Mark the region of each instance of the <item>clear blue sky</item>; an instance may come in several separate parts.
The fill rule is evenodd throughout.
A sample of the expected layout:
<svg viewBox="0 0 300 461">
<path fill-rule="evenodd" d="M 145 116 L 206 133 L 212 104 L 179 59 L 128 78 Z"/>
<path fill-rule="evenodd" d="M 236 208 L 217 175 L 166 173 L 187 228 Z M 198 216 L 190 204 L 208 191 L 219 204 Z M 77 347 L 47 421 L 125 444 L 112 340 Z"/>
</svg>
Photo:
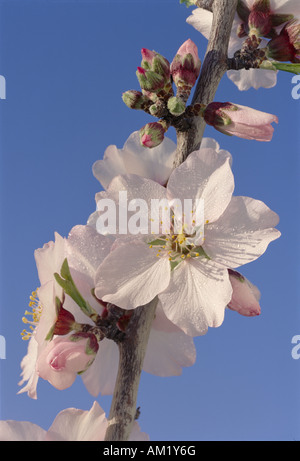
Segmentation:
<svg viewBox="0 0 300 461">
<path fill-rule="evenodd" d="M 59 392 L 46 382 L 39 381 L 37 402 L 24 395 L 17 395 L 21 360 L 28 344 L 21 340 L 22 316 L 27 307 L 30 293 L 36 288 L 38 281 L 33 252 L 53 238 L 55 230 L 65 237 L 75 224 L 84 224 L 95 207 L 94 194 L 101 189 L 91 170 L 92 164 L 101 157 L 109 143 L 122 147 L 129 134 L 151 120 L 146 114 L 129 110 L 121 100 L 122 91 L 139 88 L 135 72 L 140 63 L 142 47 L 156 50 L 171 60 L 182 43 L 190 37 L 198 46 L 200 58 L 204 56 L 207 41 L 184 21 L 191 11 L 179 4 L 179 0 L 141 1 L 50 1 L 0 1 L 0 74 L 6 76 L 7 100 L 0 100 L 1 235 L 1 260 L 0 334 L 6 338 L 6 360 L 0 360 L 0 419 L 29 420 L 47 429 L 58 412 L 67 407 L 90 409 L 94 398 L 87 393 L 79 377 L 71 389 Z M 223 325 L 196 339 L 197 359 L 195 366 L 184 370 L 181 377 L 164 378 L 143 374 L 138 399 L 141 410 L 140 425 L 152 440 L 299 440 L 300 361 L 291 358 L 292 336 L 300 335 L 299 294 L 299 125 L 300 101 L 291 99 L 292 74 L 280 74 L 276 88 L 241 92 L 224 76 L 215 100 L 236 102 L 278 115 L 279 122 L 271 143 L 261 143 L 224 136 L 208 127 L 206 132 L 232 153 L 237 195 L 245 195 L 262 200 L 280 215 L 281 238 L 271 244 L 263 257 L 241 269 L 244 274 L 261 289 L 262 315 L 249 319 L 227 310 Z M 110 397 L 98 397 L 98 403 L 109 412 Z M 167 134 L 175 140 L 175 133 L 171 130 Z"/>
</svg>

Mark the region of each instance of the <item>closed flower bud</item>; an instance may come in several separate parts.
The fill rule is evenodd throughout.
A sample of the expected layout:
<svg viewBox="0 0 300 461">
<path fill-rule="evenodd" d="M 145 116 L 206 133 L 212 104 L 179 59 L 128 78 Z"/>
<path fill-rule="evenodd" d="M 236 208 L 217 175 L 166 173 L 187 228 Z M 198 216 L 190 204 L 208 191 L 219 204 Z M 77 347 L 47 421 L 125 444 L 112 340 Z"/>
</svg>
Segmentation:
<svg viewBox="0 0 300 461">
<path fill-rule="evenodd" d="M 62 390 L 71 386 L 75 380 L 78 373 L 84 372 L 93 362 L 99 347 L 96 337 L 92 334 L 88 333 L 79 332 L 69 336 L 59 336 L 50 341 L 46 347 L 39 356 L 37 363 L 37 372 L 40 377 L 50 382 L 57 389 Z"/>
<path fill-rule="evenodd" d="M 157 146 L 162 143 L 163 139 L 164 139 L 165 129 L 161 123 L 157 122 L 147 123 L 144 127 L 141 128 L 139 133 L 140 135 L 140 140 L 141 144 L 145 147 L 152 148 Z"/>
<path fill-rule="evenodd" d="M 146 70 L 142 67 L 138 67 L 137 70 L 136 74 L 142 90 L 144 90 L 152 92 L 157 92 L 163 89 L 165 84 L 164 78 L 162 76 L 155 72 L 150 70 Z"/>
<path fill-rule="evenodd" d="M 267 56 L 277 61 L 285 62 L 289 61 L 293 63 L 300 63 L 300 24 L 296 24 L 295 21 L 291 21 L 285 25 L 280 34 L 280 35 L 269 41 L 267 47 Z"/>
<path fill-rule="evenodd" d="M 194 85 L 199 75 L 201 66 L 201 62 L 198 56 L 198 51 L 196 46 L 189 38 L 179 49 L 171 64 L 171 74 L 175 83 L 176 87 L 186 87 L 192 88 Z"/>
<path fill-rule="evenodd" d="M 229 269 L 228 271 L 231 284 L 233 289 L 232 298 L 229 304 L 228 303 L 228 308 L 239 313 L 244 316 L 249 317 L 260 315 L 261 311 L 260 304 L 259 306 L 260 293 L 257 287 L 255 286 L 241 274 L 239 272 Z"/>
<path fill-rule="evenodd" d="M 169 112 L 173 115 L 178 116 L 184 113 L 186 108 L 186 104 L 185 103 L 181 98 L 177 97 L 170 97 L 168 101 L 168 108 Z"/>
<path fill-rule="evenodd" d="M 164 78 L 165 82 L 169 81 L 170 77 L 170 64 L 168 60 L 160 54 L 154 51 L 149 50 L 145 48 L 141 49 L 142 56 L 142 60 L 141 67 L 146 70 L 150 70 L 157 73 Z"/>
<path fill-rule="evenodd" d="M 122 99 L 123 101 L 129 108 L 139 110 L 144 110 L 145 106 L 146 108 L 149 102 L 150 102 L 148 98 L 140 92 L 135 90 L 128 90 L 122 94 Z"/>
<path fill-rule="evenodd" d="M 271 123 L 274 122 L 278 123 L 278 118 L 274 115 L 263 112 L 244 106 L 228 102 L 226 103 L 221 103 L 216 102 L 209 104 L 203 112 L 203 116 L 207 124 L 211 125 L 219 131 L 228 135 L 234 135 L 241 138 L 260 141 L 270 141 L 273 135 L 274 129 Z"/>
</svg>

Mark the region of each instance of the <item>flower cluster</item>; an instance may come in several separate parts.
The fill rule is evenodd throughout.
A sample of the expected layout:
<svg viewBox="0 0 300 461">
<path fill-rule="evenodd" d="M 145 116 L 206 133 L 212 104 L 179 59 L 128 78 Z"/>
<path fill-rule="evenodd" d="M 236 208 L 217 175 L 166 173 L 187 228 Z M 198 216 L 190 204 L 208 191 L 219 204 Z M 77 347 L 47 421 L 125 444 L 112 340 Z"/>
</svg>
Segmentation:
<svg viewBox="0 0 300 461">
<path fill-rule="evenodd" d="M 141 66 L 137 68 L 136 74 L 142 91 L 130 90 L 125 92 L 122 97 L 124 102 L 129 108 L 142 110 L 160 119 L 156 122 L 147 123 L 140 131 L 140 142 L 145 147 L 152 148 L 157 146 L 163 141 L 165 133 L 171 124 L 178 123 L 178 117 L 185 113 L 187 100 L 200 72 L 201 62 L 198 56 L 198 51 L 196 46 L 189 38 L 178 50 L 171 64 L 167 59 L 157 52 L 143 48 L 141 51 L 142 57 Z M 177 91 L 175 96 L 172 83 L 174 81 Z"/>
<path fill-rule="evenodd" d="M 261 87 L 270 88 L 277 84 L 277 70 L 287 70 L 294 73 L 300 73 L 299 58 L 300 25 L 298 21 L 300 17 L 300 2 L 292 0 L 239 0 L 236 14 L 234 19 L 229 44 L 229 56 L 231 60 L 231 69 L 227 73 L 228 77 L 237 85 L 240 90 L 247 90 L 252 87 L 256 89 Z M 212 27 L 213 13 L 202 8 L 195 8 L 186 21 L 200 32 L 208 39 Z"/>
<path fill-rule="evenodd" d="M 28 350 L 21 363 L 20 393 L 26 392 L 32 398 L 37 399 L 37 387 L 40 377 L 59 390 L 70 388 L 79 375 L 91 396 L 112 394 L 115 387 L 120 359 L 118 346 L 136 333 L 134 319 L 138 308 L 157 300 L 155 315 L 151 318 L 149 339 L 146 346 L 143 371 L 163 377 L 180 375 L 184 367 L 192 366 L 196 360 L 195 337 L 206 334 L 209 328 L 220 327 L 230 309 L 248 318 L 261 314 L 259 289 L 236 270 L 262 256 L 270 243 L 279 238 L 278 215 L 260 200 L 234 195 L 235 183 L 232 168 L 232 155 L 211 138 L 203 138 L 200 148 L 192 152 L 182 164 L 174 168 L 176 144 L 164 135 L 170 126 L 182 128 L 187 118 L 198 116 L 222 133 L 251 140 L 271 141 L 274 129 L 272 123 L 279 123 L 276 116 L 230 102 L 186 105 L 199 74 L 201 65 L 196 45 L 188 39 L 179 49 L 171 63 L 157 52 L 142 48 L 142 62 L 136 73 L 142 91 L 131 90 L 123 93 L 123 101 L 130 108 L 144 111 L 160 119 L 132 133 L 121 149 L 111 144 L 106 150 L 102 159 L 93 164 L 93 173 L 104 189 L 96 194 L 97 210 L 89 216 L 85 225 L 74 226 L 65 238 L 55 232 L 55 239 L 34 252 L 40 285 L 32 294 L 23 321 L 27 326 L 21 333 L 24 340 L 28 340 Z M 235 25 L 235 39 L 245 39 L 255 56 L 263 37 L 269 40 L 261 58 L 299 62 L 299 27 L 288 13 L 289 0 L 285 2 L 287 8 L 276 8 L 276 0 L 239 1 Z M 48 431 L 27 422 L 1 421 L 0 426 L 0 440 L 103 440 L 108 424 L 103 411 L 96 402 L 90 411 L 71 409 L 60 412 Z M 207 34 L 210 28 L 208 11 L 197 8 L 189 22 Z M 132 427 L 130 440 L 149 440 L 135 421 Z M 115 216 L 114 226 L 104 228 L 98 225 L 111 218 L 107 209 Z M 196 4 L 196 0 L 183 0 L 187 5 Z"/>
<path fill-rule="evenodd" d="M 147 123 L 139 132 L 141 146 L 153 149 L 162 143 L 166 132 L 171 125 L 175 127 L 184 127 L 184 123 L 189 118 L 197 116 L 203 117 L 206 122 L 225 134 L 233 135 L 247 139 L 262 141 L 270 141 L 274 130 L 270 123 L 278 121 L 276 116 L 259 111 L 236 104 L 215 102 L 207 105 L 201 104 L 186 106 L 190 94 L 200 72 L 201 64 L 196 46 L 189 38 L 179 49 L 171 64 L 161 55 L 153 51 L 142 49 L 142 62 L 137 71 L 137 76 L 143 92 L 132 90 L 123 93 L 123 100 L 129 108 L 143 110 L 154 116 L 160 117 L 160 121 Z M 174 82 L 177 90 L 175 97 L 171 83 Z M 294 33 L 296 32 L 290 32 L 290 36 Z"/>
</svg>

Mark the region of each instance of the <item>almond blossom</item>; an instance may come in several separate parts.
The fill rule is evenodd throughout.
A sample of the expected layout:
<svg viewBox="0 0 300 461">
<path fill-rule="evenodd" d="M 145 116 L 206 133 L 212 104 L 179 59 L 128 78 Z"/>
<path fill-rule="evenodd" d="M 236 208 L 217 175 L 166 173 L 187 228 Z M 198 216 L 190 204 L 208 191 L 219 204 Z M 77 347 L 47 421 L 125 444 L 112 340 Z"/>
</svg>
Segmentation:
<svg viewBox="0 0 300 461">
<path fill-rule="evenodd" d="M 274 115 L 270 114 L 237 104 L 229 103 L 231 102 L 224 103 L 214 102 L 207 106 L 204 112 L 204 118 L 207 124 L 214 126 L 219 131 L 226 134 L 231 135 L 250 140 L 265 141 L 270 141 L 273 135 L 274 129 L 271 123 L 275 122 L 278 123 L 278 118 Z"/>
<path fill-rule="evenodd" d="M 254 285 L 240 273 L 229 268 L 229 278 L 232 285 L 233 291 L 231 300 L 227 307 L 232 310 L 235 311 L 244 316 L 249 317 L 260 315 L 261 309 L 259 303 L 260 296 L 260 292 L 256 286 Z"/>
<path fill-rule="evenodd" d="M 166 184 L 173 168 L 173 162 L 175 157 L 176 145 L 170 138 L 166 137 L 160 145 L 149 150 L 142 147 L 140 143 L 139 132 L 135 131 L 129 137 L 121 149 L 114 145 L 108 146 L 104 154 L 103 159 L 96 161 L 93 165 L 93 174 L 105 190 L 114 177 L 123 174 L 134 174 L 151 179 L 162 185 Z M 211 147 L 217 151 L 221 150 L 219 144 L 212 138 L 202 138 L 201 148 Z"/>
<path fill-rule="evenodd" d="M 236 85 L 242 91 L 247 90 L 251 87 L 257 89 L 261 87 L 267 88 L 271 88 L 275 86 L 277 82 L 277 71 L 273 70 L 259 69 L 244 69 L 240 70 L 228 70 L 227 75 Z M 286 15 L 286 22 L 292 18 L 300 18 L 300 4 L 298 0 L 272 0 L 263 3 L 270 5 L 270 10 L 269 15 Z M 211 30 L 213 17 L 213 13 L 201 8 L 196 8 L 192 13 L 192 15 L 187 18 L 187 22 L 204 35 L 208 40 Z M 229 44 L 228 53 L 229 57 L 233 57 L 234 53 L 242 48 L 245 38 L 245 33 L 241 33 L 245 28 L 243 19 L 236 13 L 233 23 Z M 258 2 L 255 0 L 244 0 L 242 3 L 247 11 L 252 11 L 254 7 Z M 264 37 L 258 47 L 264 49 L 268 42 Z M 284 25 L 281 21 L 278 26 L 274 26 L 274 30 L 279 33 Z M 263 23 L 266 24 L 266 18 Z"/>
<path fill-rule="evenodd" d="M 95 400 L 90 410 L 86 411 L 73 408 L 69 408 L 61 411 L 55 418 L 51 426 L 47 431 L 36 424 L 26 421 L 16 421 L 10 420 L 4 421 L 0 421 L 0 441 L 93 441 L 104 441 L 105 435 L 108 425 L 107 419 L 103 410 Z M 142 432 L 137 421 L 135 421 L 128 441 L 148 441 L 149 437 L 146 433 Z"/>
<path fill-rule="evenodd" d="M 104 315 L 105 305 L 92 294 L 95 285 L 94 278 L 97 269 L 109 252 L 113 239 L 102 236 L 89 226 L 75 226 L 66 239 L 56 233 L 54 242 L 50 242 L 35 252 L 35 256 L 41 285 L 35 294 L 35 310 L 39 312 L 31 322 L 32 332 L 23 334 L 29 339 L 27 355 L 22 360 L 22 379 L 19 385 L 24 385 L 19 392 L 27 392 L 30 397 L 37 398 L 37 385 L 39 377 L 47 380 L 57 389 L 65 389 L 73 384 L 78 372 L 88 391 L 94 396 L 101 394 L 112 394 L 117 374 L 119 356 L 117 344 L 112 340 L 103 337 L 96 345 L 94 335 L 84 335 L 79 332 L 68 333 L 79 324 L 95 326 L 93 322 L 78 306 L 71 297 L 65 293 L 63 303 L 64 312 L 68 312 L 67 323 L 71 327 L 65 331 L 61 326 L 60 331 L 54 330 L 54 338 L 50 341 L 46 338 L 57 320 L 57 295 L 62 301 L 63 297 L 62 290 L 53 277 L 53 273 L 59 273 L 63 262 L 67 257 L 72 276 L 82 296 L 99 316 Z M 194 365 L 196 355 L 193 340 L 167 319 L 162 310 L 158 308 L 151 332 L 143 368 L 147 372 L 161 376 L 181 375 L 182 367 Z"/>
<path fill-rule="evenodd" d="M 225 307 L 230 303 L 232 296 L 232 286 L 229 279 L 228 268 L 235 268 L 255 260 L 264 253 L 269 243 L 280 236 L 280 232 L 274 228 L 278 222 L 278 216 L 262 202 L 246 197 L 233 197 L 234 181 L 230 165 L 231 157 L 229 153 L 221 153 L 205 148 L 191 154 L 185 162 L 172 172 L 166 188 L 151 180 L 134 175 L 119 176 L 114 179 L 106 192 L 100 192 L 96 198 L 109 197 L 117 202 L 119 192 L 126 190 L 128 194 L 128 199 L 144 199 L 150 211 L 152 199 L 169 203 L 173 214 L 173 224 L 182 222 L 181 232 L 165 232 L 162 227 L 157 234 L 140 235 L 117 238 L 112 250 L 97 270 L 95 293 L 97 297 L 105 301 L 112 302 L 125 309 L 131 309 L 147 303 L 157 296 L 167 318 L 189 335 L 194 336 L 204 334 L 209 327 L 218 327 L 223 323 Z M 195 204 L 190 216 L 184 219 L 182 213 L 178 214 L 175 204 L 183 203 L 185 199 L 192 199 L 194 204 L 200 198 L 204 203 L 204 233 L 194 225 L 197 208 Z M 90 217 L 89 223 L 94 226 L 96 213 Z M 149 221 L 154 220 L 150 212 L 148 216 Z"/>
</svg>

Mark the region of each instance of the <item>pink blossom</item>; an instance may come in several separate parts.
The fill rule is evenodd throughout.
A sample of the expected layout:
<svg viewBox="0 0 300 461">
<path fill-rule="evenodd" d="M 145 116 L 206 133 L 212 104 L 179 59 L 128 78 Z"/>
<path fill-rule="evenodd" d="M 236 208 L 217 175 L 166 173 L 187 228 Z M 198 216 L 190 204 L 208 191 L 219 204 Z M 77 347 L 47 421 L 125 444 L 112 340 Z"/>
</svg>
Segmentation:
<svg viewBox="0 0 300 461">
<path fill-rule="evenodd" d="M 260 315 L 261 311 L 260 304 L 259 306 L 260 293 L 256 286 L 255 286 L 241 274 L 239 272 L 229 269 L 229 278 L 233 289 L 232 298 L 229 304 L 228 303 L 228 308 L 235 311 L 244 316 L 250 317 Z"/>
<path fill-rule="evenodd" d="M 217 130 L 229 135 L 234 135 L 241 138 L 260 141 L 270 141 L 273 135 L 274 129 L 271 123 L 274 122 L 278 123 L 278 119 L 277 116 L 237 104 L 229 103 L 221 103 L 215 102 L 208 105 L 205 111 L 204 116 L 205 121 L 210 125 L 214 126 Z"/>
<path fill-rule="evenodd" d="M 145 147 L 152 148 L 156 147 L 160 144 L 161 144 L 164 138 L 165 130 L 160 122 L 152 122 L 145 125 L 145 126 L 140 129 L 140 140 L 141 144 Z"/>
<path fill-rule="evenodd" d="M 178 87 L 184 86 L 193 87 L 198 77 L 200 72 L 201 62 L 198 56 L 198 50 L 196 45 L 189 38 L 187 41 L 183 43 L 177 52 L 171 64 L 171 72 L 175 85 Z"/>
<path fill-rule="evenodd" d="M 98 344 L 96 338 L 92 335 L 82 333 L 78 333 L 73 335 L 65 337 L 57 337 L 49 342 L 48 346 L 43 350 L 38 359 L 36 367 L 38 375 L 44 379 L 49 381 L 55 388 L 62 390 L 71 386 L 75 380 L 78 373 L 84 371 L 90 366 L 94 359 L 98 350 Z"/>
</svg>

